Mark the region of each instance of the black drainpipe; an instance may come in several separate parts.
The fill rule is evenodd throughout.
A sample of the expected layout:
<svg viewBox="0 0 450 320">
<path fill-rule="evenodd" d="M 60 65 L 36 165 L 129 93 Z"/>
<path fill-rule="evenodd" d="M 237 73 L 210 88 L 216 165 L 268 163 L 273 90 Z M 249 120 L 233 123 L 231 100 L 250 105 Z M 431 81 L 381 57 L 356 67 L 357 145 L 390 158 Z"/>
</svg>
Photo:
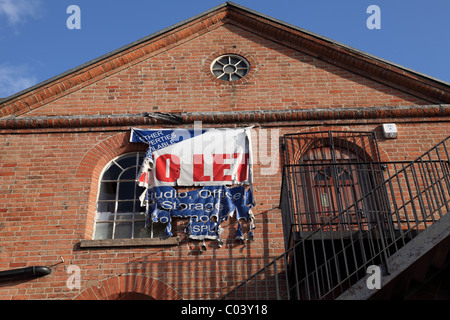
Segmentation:
<svg viewBox="0 0 450 320">
<path fill-rule="evenodd" d="M 30 278 L 35 278 L 48 275 L 51 273 L 51 269 L 49 267 L 41 266 L 30 266 L 32 267 L 28 267 L 17 269 L 2 271 L 0 271 L 0 281 L 6 281 L 23 279 Z"/>
</svg>

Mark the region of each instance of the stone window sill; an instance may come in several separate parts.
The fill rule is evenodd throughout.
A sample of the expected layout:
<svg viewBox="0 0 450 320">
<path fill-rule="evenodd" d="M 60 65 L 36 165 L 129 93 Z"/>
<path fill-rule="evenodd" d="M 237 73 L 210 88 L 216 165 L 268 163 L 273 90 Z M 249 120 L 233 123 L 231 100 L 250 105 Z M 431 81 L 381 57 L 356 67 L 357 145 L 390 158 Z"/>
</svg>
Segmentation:
<svg viewBox="0 0 450 320">
<path fill-rule="evenodd" d="M 179 237 L 171 237 L 166 239 L 154 238 L 125 239 L 115 239 L 93 240 L 80 240 L 80 248 L 97 248 L 120 247 L 131 247 L 154 246 L 172 246 L 179 245 Z"/>
</svg>

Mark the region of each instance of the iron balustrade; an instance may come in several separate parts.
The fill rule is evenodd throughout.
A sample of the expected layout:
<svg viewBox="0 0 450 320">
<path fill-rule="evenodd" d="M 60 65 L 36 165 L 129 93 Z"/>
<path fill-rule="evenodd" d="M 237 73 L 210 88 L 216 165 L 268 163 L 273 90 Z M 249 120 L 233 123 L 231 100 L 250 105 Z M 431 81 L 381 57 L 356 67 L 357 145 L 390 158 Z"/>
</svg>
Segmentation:
<svg viewBox="0 0 450 320">
<path fill-rule="evenodd" d="M 286 251 L 223 297 L 225 299 L 335 299 L 341 294 L 366 275 L 368 265 L 380 265 L 384 273 L 389 273 L 389 257 L 400 249 L 418 234 L 449 212 L 450 206 L 450 177 L 449 136 L 415 160 L 410 162 L 399 161 L 395 162 L 325 163 L 288 164 L 284 167 L 280 206 L 282 214 Z M 348 183 L 338 178 L 345 172 L 359 183 L 352 190 Z M 312 180 L 304 177 L 311 177 L 319 173 L 327 175 L 326 167 L 330 178 L 328 184 L 320 174 L 317 185 L 308 185 Z M 325 199 L 320 197 L 321 193 L 331 192 L 334 198 Z"/>
</svg>

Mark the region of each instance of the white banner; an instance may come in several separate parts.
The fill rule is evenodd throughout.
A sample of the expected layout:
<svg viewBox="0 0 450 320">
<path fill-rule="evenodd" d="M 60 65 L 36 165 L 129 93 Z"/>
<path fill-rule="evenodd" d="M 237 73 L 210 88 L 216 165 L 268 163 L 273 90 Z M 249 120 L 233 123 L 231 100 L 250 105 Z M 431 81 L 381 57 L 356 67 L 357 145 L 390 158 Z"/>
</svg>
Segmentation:
<svg viewBox="0 0 450 320">
<path fill-rule="evenodd" d="M 150 172 L 142 172 L 147 175 L 139 178 L 141 182 L 148 181 L 149 186 L 196 186 L 219 185 L 250 185 L 252 181 L 251 151 L 250 128 L 242 128 L 238 129 L 218 129 L 196 130 L 175 129 L 171 130 L 165 129 L 145 130 L 133 129 L 131 138 L 131 142 L 145 142 L 149 144 L 149 151 L 147 155 L 146 164 Z"/>
<path fill-rule="evenodd" d="M 239 129 L 209 129 L 205 130 L 167 129 L 144 130 L 140 129 L 132 129 L 131 142 L 146 142 L 149 147 L 140 172 L 137 178 L 139 185 L 146 187 L 146 191 L 141 195 L 141 204 L 147 206 L 147 214 L 154 222 L 166 223 L 165 236 L 172 236 L 171 225 L 171 217 L 178 217 L 189 218 L 189 224 L 186 229 L 191 239 L 216 239 L 220 242 L 221 222 L 234 215 L 238 220 L 243 219 L 250 221 L 249 239 L 253 239 L 254 219 L 251 209 L 254 205 L 252 188 L 247 186 L 251 186 L 252 182 L 251 128 Z M 179 193 L 173 186 L 203 186 L 202 189 Z M 239 222 L 236 238 L 243 240 L 242 228 Z"/>
</svg>

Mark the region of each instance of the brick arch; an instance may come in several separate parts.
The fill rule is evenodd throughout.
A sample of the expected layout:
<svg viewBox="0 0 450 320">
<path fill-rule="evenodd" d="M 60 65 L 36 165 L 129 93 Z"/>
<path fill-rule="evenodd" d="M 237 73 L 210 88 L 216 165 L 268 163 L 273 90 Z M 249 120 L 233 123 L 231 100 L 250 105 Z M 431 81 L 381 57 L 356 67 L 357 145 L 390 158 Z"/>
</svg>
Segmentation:
<svg viewBox="0 0 450 320">
<path fill-rule="evenodd" d="M 344 131 L 350 133 L 356 131 L 346 127 L 328 126 L 318 126 L 320 127 L 306 128 L 298 132 L 301 133 L 311 133 L 325 131 Z M 310 146 L 304 145 L 305 146 L 295 145 L 297 151 L 294 156 L 291 163 L 296 163 L 310 148 Z M 379 162 L 389 162 L 389 158 L 388 154 L 384 151 L 382 147 L 378 145 L 379 159 L 371 159 L 372 161 Z M 360 153 L 366 153 L 366 156 L 368 156 L 367 152 L 368 148 L 373 147 L 367 144 L 362 145 L 360 140 L 356 141 L 356 146 Z M 335 142 L 339 143 L 343 142 L 344 139 L 339 139 Z M 355 141 L 350 143 L 355 144 Z"/>
<path fill-rule="evenodd" d="M 96 285 L 86 288 L 73 298 L 76 300 L 111 300 L 132 299 L 137 298 L 141 300 L 147 299 L 152 300 L 181 300 L 182 298 L 179 293 L 170 286 L 159 280 L 144 275 L 126 274 L 105 279 L 101 281 Z"/>
<path fill-rule="evenodd" d="M 95 212 L 98 189 L 98 184 L 103 168 L 113 159 L 123 154 L 130 152 L 145 151 L 148 147 L 142 143 L 130 143 L 130 131 L 127 132 L 122 132 L 109 137 L 101 141 L 94 146 L 84 155 L 77 168 L 76 175 L 77 180 L 83 179 L 90 182 L 85 229 L 83 235 L 83 239 L 92 239 L 93 231 L 95 216 Z"/>
</svg>

